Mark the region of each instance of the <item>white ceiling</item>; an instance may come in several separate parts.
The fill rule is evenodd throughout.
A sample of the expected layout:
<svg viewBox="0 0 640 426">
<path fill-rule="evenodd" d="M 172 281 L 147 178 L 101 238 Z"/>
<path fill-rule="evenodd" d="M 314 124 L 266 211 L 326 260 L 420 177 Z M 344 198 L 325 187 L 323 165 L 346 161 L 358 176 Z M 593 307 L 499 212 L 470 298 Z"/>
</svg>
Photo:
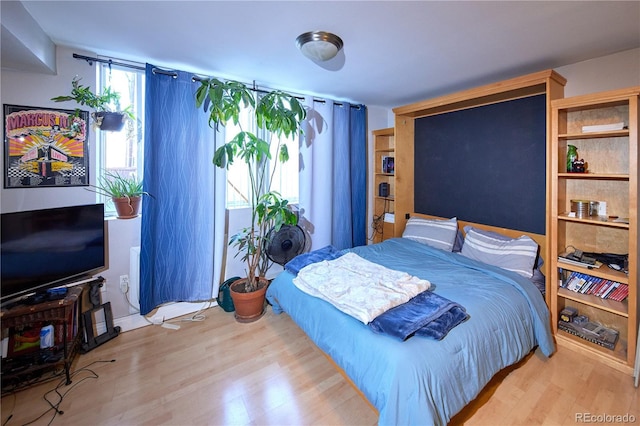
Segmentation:
<svg viewBox="0 0 640 426">
<path fill-rule="evenodd" d="M 374 106 L 394 107 L 462 89 L 640 47 L 640 1 L 499 1 L 495 2 L 417 1 L 22 1 L 23 5 L 54 43 L 117 58 L 243 81 L 265 86 Z M 313 30 L 331 31 L 343 38 L 345 48 L 337 57 L 321 66 L 304 57 L 296 48 L 295 39 L 299 34 Z M 3 40 L 3 57 L 11 45 Z"/>
</svg>

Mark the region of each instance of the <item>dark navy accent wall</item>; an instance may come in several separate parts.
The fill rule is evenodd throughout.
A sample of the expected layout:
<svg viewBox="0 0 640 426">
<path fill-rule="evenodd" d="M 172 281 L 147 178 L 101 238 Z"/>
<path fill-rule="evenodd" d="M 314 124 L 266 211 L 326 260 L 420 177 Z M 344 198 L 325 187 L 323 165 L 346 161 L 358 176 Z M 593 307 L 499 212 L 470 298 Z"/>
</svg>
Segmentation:
<svg viewBox="0 0 640 426">
<path fill-rule="evenodd" d="M 420 118 L 415 121 L 415 212 L 445 217 L 456 217 L 463 220 L 537 233 L 545 235 L 546 175 L 546 96 L 543 94 L 464 110 Z"/>
</svg>

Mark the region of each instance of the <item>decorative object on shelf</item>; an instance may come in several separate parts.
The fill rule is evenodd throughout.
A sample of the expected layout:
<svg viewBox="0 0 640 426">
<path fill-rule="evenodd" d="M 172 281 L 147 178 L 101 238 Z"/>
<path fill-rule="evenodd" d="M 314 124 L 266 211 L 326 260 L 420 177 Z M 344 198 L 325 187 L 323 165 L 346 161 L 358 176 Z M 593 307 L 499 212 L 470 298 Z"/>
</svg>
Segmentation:
<svg viewBox="0 0 640 426">
<path fill-rule="evenodd" d="M 4 188 L 66 187 L 71 186 L 87 186 L 89 182 L 89 171 L 88 138 L 86 126 L 89 116 L 88 111 L 79 111 L 11 105 L 4 104 L 5 139 L 4 144 L 5 162 Z"/>
<path fill-rule="evenodd" d="M 393 174 L 394 174 L 395 168 L 395 162 L 394 157 L 390 156 L 383 156 L 382 159 L 382 173 Z"/>
<path fill-rule="evenodd" d="M 79 83 L 81 79 L 76 75 L 72 81 L 72 89 L 70 95 L 58 96 L 50 99 L 57 102 L 74 101 L 81 105 L 85 105 L 95 110 L 91 115 L 97 129 L 108 131 L 121 131 L 127 120 L 135 120 L 130 105 L 123 109 L 120 108 L 120 94 L 112 90 L 110 86 L 105 87 L 102 93 L 98 95 L 91 91 L 90 86 L 84 86 Z"/>
<path fill-rule="evenodd" d="M 580 218 L 585 218 L 589 216 L 590 208 L 590 200 L 581 200 L 573 199 L 570 200 L 571 206 L 571 212 L 575 213 L 575 217 Z"/>
<path fill-rule="evenodd" d="M 278 192 L 272 190 L 273 168 L 280 162 L 286 162 L 289 156 L 287 148 L 279 139 L 300 133 L 300 125 L 306 116 L 306 111 L 295 96 L 276 90 L 261 94 L 257 99 L 252 90 L 236 80 L 201 79 L 196 95 L 196 105 L 209 115 L 210 127 L 224 126 L 230 120 L 241 129 L 230 141 L 215 151 L 213 162 L 216 167 L 226 168 L 237 160 L 245 163 L 251 188 L 250 199 L 251 221 L 249 225 L 231 237 L 229 243 L 237 248 L 247 268 L 247 278 L 231 284 L 230 288 L 236 312 L 236 319 L 241 322 L 249 322 L 259 319 L 264 311 L 264 295 L 268 281 L 264 278 L 271 264 L 266 252 L 270 230 L 279 231 L 283 225 L 297 226 L 298 216 Z M 270 135 L 270 140 L 264 140 L 254 133 L 244 130 L 239 119 L 240 112 L 245 108 L 250 108 L 256 119 L 258 130 Z M 252 298 L 251 292 L 260 299 L 253 305 L 255 312 L 244 312 L 243 302 Z M 272 152 L 278 152 L 278 161 L 270 162 Z"/>
<path fill-rule="evenodd" d="M 334 34 L 322 31 L 314 31 L 301 34 L 296 39 L 297 46 L 303 54 L 303 55 L 312 60 L 322 62 L 327 61 L 335 57 L 343 47 L 343 42 L 341 38 Z"/>
<path fill-rule="evenodd" d="M 573 170 L 573 163 L 577 158 L 577 147 L 569 144 L 567 148 L 567 164 L 566 171 L 568 172 L 572 172 Z"/>
<path fill-rule="evenodd" d="M 141 202 L 143 195 L 152 195 L 143 190 L 143 182 L 134 175 L 127 176 L 123 176 L 115 172 L 106 172 L 105 175 L 99 178 L 97 185 L 91 187 L 91 191 L 111 198 L 115 206 L 118 219 L 130 219 L 138 216 Z"/>
<path fill-rule="evenodd" d="M 586 171 L 586 164 L 584 160 L 585 159 L 575 159 L 572 164 L 572 172 L 577 173 L 585 173 Z"/>
</svg>

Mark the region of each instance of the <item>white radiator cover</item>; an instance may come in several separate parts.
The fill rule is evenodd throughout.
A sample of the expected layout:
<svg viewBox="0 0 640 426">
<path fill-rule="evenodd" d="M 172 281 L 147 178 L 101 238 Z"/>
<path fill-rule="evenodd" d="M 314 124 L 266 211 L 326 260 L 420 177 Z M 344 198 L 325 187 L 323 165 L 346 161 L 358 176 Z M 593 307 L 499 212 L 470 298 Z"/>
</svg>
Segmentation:
<svg viewBox="0 0 640 426">
<path fill-rule="evenodd" d="M 140 302 L 139 298 L 140 290 L 140 246 L 130 248 L 129 283 L 129 289 L 128 296 L 130 304 L 129 307 L 129 314 L 135 314 L 140 312 Z"/>
<path fill-rule="evenodd" d="M 216 305 L 215 300 L 203 302 L 181 302 L 171 303 L 158 307 L 153 316 L 141 316 L 139 311 L 140 303 L 140 246 L 130 248 L 129 283 L 128 297 L 130 304 L 129 309 L 130 315 L 123 317 L 114 319 L 114 325 L 120 326 L 122 332 L 124 332 L 153 324 L 160 325 L 165 321 L 204 310 Z"/>
</svg>

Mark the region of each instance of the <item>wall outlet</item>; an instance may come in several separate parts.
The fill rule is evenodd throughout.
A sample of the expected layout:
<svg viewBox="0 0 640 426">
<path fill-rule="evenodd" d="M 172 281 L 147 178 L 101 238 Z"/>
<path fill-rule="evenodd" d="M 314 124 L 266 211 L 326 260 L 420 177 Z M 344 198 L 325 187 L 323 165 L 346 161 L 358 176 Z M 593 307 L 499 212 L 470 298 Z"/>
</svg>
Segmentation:
<svg viewBox="0 0 640 426">
<path fill-rule="evenodd" d="M 127 275 L 121 275 L 120 278 L 120 289 L 122 293 L 127 293 L 129 286 L 129 276 Z"/>
</svg>

